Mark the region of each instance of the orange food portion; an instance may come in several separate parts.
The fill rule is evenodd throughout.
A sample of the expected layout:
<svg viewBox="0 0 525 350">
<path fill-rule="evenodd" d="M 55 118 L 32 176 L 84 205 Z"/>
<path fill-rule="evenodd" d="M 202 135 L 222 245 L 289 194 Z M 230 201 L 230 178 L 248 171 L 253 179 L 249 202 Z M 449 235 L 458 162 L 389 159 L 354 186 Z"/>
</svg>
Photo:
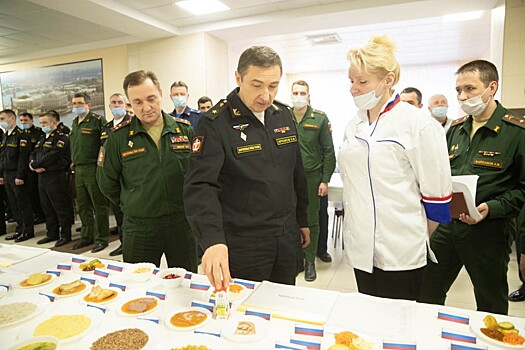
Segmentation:
<svg viewBox="0 0 525 350">
<path fill-rule="evenodd" d="M 525 343 L 525 338 L 521 336 L 518 334 L 512 333 L 508 333 L 503 336 L 503 342 L 508 344 L 515 345 L 521 345 Z"/>
<path fill-rule="evenodd" d="M 83 290 L 86 288 L 86 284 L 82 283 L 80 283 L 80 285 L 70 290 L 65 292 L 60 290 L 60 286 L 58 286 L 52 290 L 53 293 L 59 295 L 65 295 L 74 294 Z"/>
<path fill-rule="evenodd" d="M 207 315 L 202 312 L 194 310 L 182 312 L 176 314 L 171 317 L 170 321 L 173 326 L 178 327 L 190 327 L 195 326 L 203 322 L 207 319 Z"/>
<path fill-rule="evenodd" d="M 335 340 L 336 344 L 343 344 L 348 346 L 352 346 L 353 340 L 358 338 L 359 337 L 355 334 L 349 331 L 343 331 L 345 332 L 340 332 L 335 334 Z"/>
<path fill-rule="evenodd" d="M 25 287 L 33 286 L 34 287 L 36 285 L 32 285 L 27 283 L 27 279 L 25 279 L 19 283 L 20 286 Z M 45 276 L 40 284 L 42 284 L 48 281 L 51 279 L 51 275 L 47 274 L 45 274 Z"/>
<path fill-rule="evenodd" d="M 244 288 L 240 285 L 236 284 L 230 284 L 229 287 L 229 292 L 232 293 L 241 293 L 243 289 Z"/>
</svg>

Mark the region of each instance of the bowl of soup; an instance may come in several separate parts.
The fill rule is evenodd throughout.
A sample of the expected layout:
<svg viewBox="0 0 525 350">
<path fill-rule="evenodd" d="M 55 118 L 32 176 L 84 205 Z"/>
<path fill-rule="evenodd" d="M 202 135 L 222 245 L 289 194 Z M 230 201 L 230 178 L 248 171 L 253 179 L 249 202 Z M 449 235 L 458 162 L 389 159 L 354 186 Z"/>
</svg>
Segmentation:
<svg viewBox="0 0 525 350">
<path fill-rule="evenodd" d="M 19 342 L 8 348 L 8 350 L 55 350 L 59 349 L 59 341 L 56 337 L 48 336 L 37 336 L 26 340 Z"/>
</svg>

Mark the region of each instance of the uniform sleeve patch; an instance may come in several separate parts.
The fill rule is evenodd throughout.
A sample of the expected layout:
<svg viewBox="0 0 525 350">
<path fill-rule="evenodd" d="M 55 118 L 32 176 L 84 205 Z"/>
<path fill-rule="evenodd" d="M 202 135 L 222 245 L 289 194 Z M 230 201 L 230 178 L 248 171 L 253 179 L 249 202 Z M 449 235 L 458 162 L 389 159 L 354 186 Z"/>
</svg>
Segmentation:
<svg viewBox="0 0 525 350">
<path fill-rule="evenodd" d="M 61 140 L 60 139 L 57 143 L 57 147 L 60 148 L 64 148 L 65 144 L 65 142 Z"/>
<path fill-rule="evenodd" d="M 106 153 L 106 149 L 102 146 L 100 149 L 99 154 L 97 160 L 97 165 L 101 167 L 105 166 L 104 165 L 105 157 Z M 61 142 L 63 141 L 58 141 Z M 58 142 L 57 145 L 58 147 Z"/>
<path fill-rule="evenodd" d="M 332 132 L 332 127 L 331 122 L 328 122 L 328 130 L 331 134 Z"/>
<path fill-rule="evenodd" d="M 192 152 L 193 154 L 200 153 L 202 149 L 204 143 L 205 137 L 203 136 L 198 136 L 194 137 L 192 145 Z"/>
</svg>

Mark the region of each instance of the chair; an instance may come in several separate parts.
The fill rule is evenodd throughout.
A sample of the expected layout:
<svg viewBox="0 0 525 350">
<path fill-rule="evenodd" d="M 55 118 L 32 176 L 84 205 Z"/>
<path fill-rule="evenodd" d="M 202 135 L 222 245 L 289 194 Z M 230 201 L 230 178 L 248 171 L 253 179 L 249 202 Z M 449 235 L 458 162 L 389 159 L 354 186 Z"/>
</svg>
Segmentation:
<svg viewBox="0 0 525 350">
<path fill-rule="evenodd" d="M 344 219 L 344 208 L 335 207 L 334 210 L 334 218 L 332 228 L 332 238 L 334 242 L 334 248 L 336 248 L 337 244 L 337 240 L 340 239 L 342 244 L 342 248 L 344 251 L 344 240 L 342 236 L 343 223 Z"/>
</svg>

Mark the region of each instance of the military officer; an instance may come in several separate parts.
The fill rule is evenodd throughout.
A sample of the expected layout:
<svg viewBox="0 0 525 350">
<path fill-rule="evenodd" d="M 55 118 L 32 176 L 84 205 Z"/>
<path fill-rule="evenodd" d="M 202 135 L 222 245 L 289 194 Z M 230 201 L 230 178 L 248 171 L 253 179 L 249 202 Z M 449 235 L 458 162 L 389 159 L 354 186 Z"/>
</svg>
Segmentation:
<svg viewBox="0 0 525 350">
<path fill-rule="evenodd" d="M 174 117 L 182 118 L 188 120 L 191 124 L 192 128 L 195 129 L 200 121 L 201 116 L 200 111 L 190 108 L 187 104 L 189 96 L 188 92 L 188 88 L 187 84 L 181 81 L 177 81 L 171 84 L 170 91 L 170 97 L 175 107 L 171 114 Z"/>
<path fill-rule="evenodd" d="M 104 125 L 101 135 L 101 146 L 103 145 L 113 129 L 122 123 L 128 121 L 131 117 L 127 114 L 126 107 L 126 101 L 123 95 L 119 93 L 114 93 L 110 98 L 110 107 L 113 119 Z M 119 247 L 108 254 L 112 256 L 122 255 L 122 246 L 123 234 L 122 230 L 123 218 L 123 213 L 120 207 L 112 203 L 111 202 L 111 207 L 114 214 L 117 225 L 117 229 L 121 243 Z"/>
<path fill-rule="evenodd" d="M 71 241 L 71 232 L 73 212 L 73 208 L 69 193 L 69 186 L 67 175 L 71 161 L 70 157 L 69 142 L 69 137 L 58 130 L 57 127 L 59 121 L 54 113 L 50 112 L 46 112 L 40 116 L 39 120 L 43 131 L 43 135 L 38 142 L 30 156 L 30 168 L 34 173 L 38 174 L 40 197 L 45 214 L 47 235 L 36 243 L 43 244 L 56 241 L 55 247 L 63 246 Z"/>
<path fill-rule="evenodd" d="M 284 104 L 274 101 L 282 73 L 281 59 L 273 49 L 263 46 L 255 46 L 247 49 L 241 55 L 235 76 L 238 87 L 201 118 L 192 147 L 192 156 L 185 182 L 184 195 L 186 214 L 205 252 L 202 261 L 203 269 L 211 283 L 217 288 L 228 286 L 231 276 L 259 281 L 266 280 L 287 284 L 295 284 L 297 256 L 302 240 L 304 248 L 309 242 L 309 232 L 306 215 L 307 198 L 306 181 L 299 148 L 297 131 L 289 109 Z"/>
<path fill-rule="evenodd" d="M 73 111 L 77 116 L 73 121 L 70 139 L 72 160 L 75 171 L 75 182 L 78 210 L 81 221 L 81 240 L 74 244 L 73 249 L 79 249 L 96 243 L 91 252 L 95 253 L 103 250 L 108 246 L 109 228 L 108 205 L 106 199 L 100 190 L 96 178 L 97 158 L 100 145 L 100 137 L 103 125 L 107 122 L 105 118 L 90 111 L 90 96 L 84 93 L 76 93 L 73 98 Z"/>
<path fill-rule="evenodd" d="M 38 185 L 38 178 L 36 173 L 32 171 L 29 172 L 31 191 L 31 202 L 33 207 L 34 221 L 34 225 L 39 224 L 45 222 L 45 218 L 43 210 L 40 204 L 39 192 Z M 44 134 L 40 128 L 35 126 L 33 122 L 33 115 L 27 112 L 19 114 L 20 123 L 20 127 L 23 131 L 29 135 L 31 144 L 31 150 L 34 150 L 36 145 L 38 141 Z"/>
<path fill-rule="evenodd" d="M 473 283 L 477 306 L 476 310 L 507 315 L 508 309 L 507 295 L 508 291 L 507 275 L 510 247 L 507 227 L 509 219 L 518 216 L 525 200 L 525 119 L 511 114 L 507 109 L 494 99 L 498 86 L 498 71 L 493 63 L 482 60 L 476 60 L 462 65 L 457 72 L 456 89 L 461 107 L 468 115 L 453 122 L 447 134 L 447 141 L 452 175 L 478 175 L 477 190 L 475 197 L 477 208 L 482 217 L 478 220 L 473 218 L 466 213 L 460 214 L 459 218 L 446 225 L 440 225 L 431 238 L 431 247 L 439 263 L 429 263 L 426 269 L 420 297 L 420 301 L 429 303 L 444 304 L 447 292 L 464 265 Z"/>
<path fill-rule="evenodd" d="M 315 257 L 316 259 L 319 234 L 319 219 L 320 197 L 328 195 L 328 183 L 335 169 L 336 158 L 333 143 L 330 123 L 328 118 L 324 112 L 312 108 L 309 104 L 310 97 L 308 83 L 302 79 L 292 83 L 292 93 L 291 98 L 293 106 L 293 114 L 297 127 L 302 159 L 305 170 L 308 187 L 308 204 L 307 213 L 311 244 L 304 249 L 304 268 L 306 281 L 314 281 L 316 278 Z"/>
<path fill-rule="evenodd" d="M 137 71 L 127 75 L 124 80 L 123 87 L 135 113 L 135 117 L 115 127 L 99 153 L 97 177 L 103 194 L 113 203 L 120 206 L 124 214 L 124 223 L 123 258 L 125 262 L 151 262 L 158 266 L 164 252 L 169 267 L 179 266 L 193 272 L 197 272 L 197 258 L 196 241 L 185 215 L 182 197 L 182 188 L 189 159 L 193 133 L 190 123 L 180 118 L 174 118 L 161 110 L 162 93 L 158 79 L 153 72 Z"/>
<path fill-rule="evenodd" d="M 29 156 L 31 152 L 31 147 L 29 135 L 22 131 L 16 124 L 16 113 L 8 108 L 0 112 L 0 126 L 6 131 L 2 140 L 2 158 L 0 166 L 0 184 L 5 184 L 6 194 L 15 219 L 17 223 L 15 233 L 6 237 L 6 240 L 15 240 L 15 242 L 20 242 L 25 241 L 34 237 L 33 212 L 31 202 L 31 191 L 28 173 L 29 171 Z"/>
</svg>

